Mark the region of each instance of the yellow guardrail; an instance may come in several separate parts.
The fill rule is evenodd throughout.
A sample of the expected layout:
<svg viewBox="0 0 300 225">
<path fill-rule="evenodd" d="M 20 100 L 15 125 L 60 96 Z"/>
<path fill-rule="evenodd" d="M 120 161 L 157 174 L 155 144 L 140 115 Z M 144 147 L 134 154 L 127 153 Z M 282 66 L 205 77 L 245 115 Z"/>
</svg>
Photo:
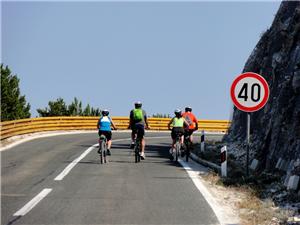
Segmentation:
<svg viewBox="0 0 300 225">
<path fill-rule="evenodd" d="M 0 123 L 1 129 L 1 140 L 14 136 L 18 135 L 31 133 L 44 131 L 65 130 L 96 130 L 97 120 L 98 122 L 99 117 L 78 117 L 44 117 L 25 119 L 3 122 Z M 226 120 L 198 120 L 199 126 L 199 130 L 210 131 L 222 132 L 226 133 L 230 125 L 230 121 Z M 157 130 L 159 131 L 168 130 L 167 125 L 171 118 L 148 118 L 148 120 L 151 130 Z M 127 129 L 129 124 L 129 117 L 111 117 L 118 129 Z"/>
</svg>

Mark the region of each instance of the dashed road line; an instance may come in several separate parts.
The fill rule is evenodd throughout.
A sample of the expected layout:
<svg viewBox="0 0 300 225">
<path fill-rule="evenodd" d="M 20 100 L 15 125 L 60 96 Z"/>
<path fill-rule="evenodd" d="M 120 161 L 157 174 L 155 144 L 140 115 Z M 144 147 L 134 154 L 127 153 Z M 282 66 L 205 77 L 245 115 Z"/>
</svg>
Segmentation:
<svg viewBox="0 0 300 225">
<path fill-rule="evenodd" d="M 81 160 L 90 152 L 98 145 L 96 144 L 90 147 L 82 153 L 79 157 L 74 160 L 53 180 L 59 181 L 63 179 L 73 168 L 74 167 L 75 167 L 77 163 Z"/>
<path fill-rule="evenodd" d="M 44 198 L 53 190 L 49 188 L 45 188 L 47 189 L 44 189 L 36 196 L 30 201 L 14 214 L 13 216 L 23 216 L 29 212 L 32 209 Z"/>
</svg>

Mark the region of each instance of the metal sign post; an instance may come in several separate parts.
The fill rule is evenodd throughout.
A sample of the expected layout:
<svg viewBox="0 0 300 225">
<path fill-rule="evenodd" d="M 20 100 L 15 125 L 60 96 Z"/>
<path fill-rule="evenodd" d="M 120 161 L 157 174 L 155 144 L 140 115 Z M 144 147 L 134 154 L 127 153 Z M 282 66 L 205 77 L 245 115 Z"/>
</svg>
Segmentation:
<svg viewBox="0 0 300 225">
<path fill-rule="evenodd" d="M 246 161 L 246 175 L 249 176 L 249 159 L 250 143 L 250 113 L 247 113 L 247 146 Z"/>
</svg>

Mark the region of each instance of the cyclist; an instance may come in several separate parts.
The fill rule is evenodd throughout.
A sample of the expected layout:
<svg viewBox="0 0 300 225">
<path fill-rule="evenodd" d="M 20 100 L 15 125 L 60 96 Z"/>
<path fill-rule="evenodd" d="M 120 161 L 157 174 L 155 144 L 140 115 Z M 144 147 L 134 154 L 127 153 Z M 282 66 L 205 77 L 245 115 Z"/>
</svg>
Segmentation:
<svg viewBox="0 0 300 225">
<path fill-rule="evenodd" d="M 171 134 L 172 140 L 172 146 L 169 153 L 170 153 L 170 159 L 173 160 L 173 153 L 175 150 L 176 137 L 179 135 L 180 135 L 180 143 L 182 146 L 183 142 L 184 127 L 189 125 L 188 124 L 187 121 L 182 117 L 182 113 L 180 109 L 177 109 L 174 111 L 175 115 L 170 121 L 168 125 L 168 129 L 171 130 L 171 125 L 173 126 Z"/>
<path fill-rule="evenodd" d="M 99 138 L 102 134 L 107 138 L 107 155 L 111 155 L 110 149 L 111 147 L 112 142 L 111 140 L 112 136 L 111 127 L 112 126 L 115 131 L 116 129 L 116 127 L 112 120 L 108 115 L 109 115 L 109 111 L 105 109 L 105 110 L 102 111 L 102 115 L 99 119 L 97 125 Z M 99 148 L 98 153 L 100 153 L 100 149 Z"/>
<path fill-rule="evenodd" d="M 131 110 L 130 113 L 130 117 L 129 128 L 131 128 L 132 132 L 131 136 L 132 140 L 132 142 L 130 148 L 133 148 L 134 146 L 134 141 L 137 137 L 138 134 L 140 139 L 141 137 L 141 159 L 145 159 L 145 141 L 144 137 L 145 133 L 145 127 L 146 129 L 150 129 L 150 128 L 148 124 L 146 112 L 142 109 L 142 104 L 139 100 L 138 102 L 135 102 L 135 109 Z"/>
<path fill-rule="evenodd" d="M 182 114 L 182 115 L 185 119 L 189 125 L 190 126 L 185 127 L 185 135 L 189 135 L 190 139 L 189 139 L 191 143 L 191 148 L 193 145 L 193 137 L 192 135 L 194 131 L 198 130 L 198 121 L 196 117 L 192 112 L 192 108 L 189 106 L 188 105 L 185 109 L 185 113 Z"/>
</svg>

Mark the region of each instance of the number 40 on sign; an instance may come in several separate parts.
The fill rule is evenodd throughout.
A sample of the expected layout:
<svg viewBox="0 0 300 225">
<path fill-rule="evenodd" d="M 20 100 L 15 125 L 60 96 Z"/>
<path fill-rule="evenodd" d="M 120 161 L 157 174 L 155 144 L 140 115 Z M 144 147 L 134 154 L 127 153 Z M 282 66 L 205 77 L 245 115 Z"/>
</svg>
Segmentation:
<svg viewBox="0 0 300 225">
<path fill-rule="evenodd" d="M 240 75 L 233 81 L 231 88 L 231 97 L 234 104 L 238 109 L 247 112 L 252 112 L 256 111 L 260 109 L 267 103 L 269 96 L 269 88 L 267 83 L 265 79 L 260 75 L 252 72 L 248 72 Z"/>
</svg>

